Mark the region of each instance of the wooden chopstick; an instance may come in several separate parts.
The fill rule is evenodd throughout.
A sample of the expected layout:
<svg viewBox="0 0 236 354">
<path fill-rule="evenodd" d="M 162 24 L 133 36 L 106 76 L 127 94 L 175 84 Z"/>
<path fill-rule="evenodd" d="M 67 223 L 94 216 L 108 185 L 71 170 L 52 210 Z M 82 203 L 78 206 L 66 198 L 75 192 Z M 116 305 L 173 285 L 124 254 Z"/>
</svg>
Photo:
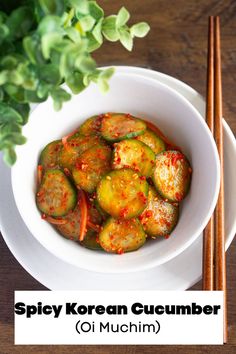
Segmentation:
<svg viewBox="0 0 236 354">
<path fill-rule="evenodd" d="M 211 131 L 214 135 L 219 154 L 221 179 L 220 184 L 220 191 L 215 211 L 204 231 L 203 248 L 203 290 L 222 290 L 224 293 L 224 343 L 227 343 L 227 313 L 226 290 L 226 270 L 224 218 L 224 185 L 223 162 L 223 139 L 222 116 L 222 90 L 221 67 L 220 31 L 220 20 L 218 16 L 214 17 L 212 15 L 209 19 L 208 46 L 207 88 L 206 107 L 206 121 Z"/>
<path fill-rule="evenodd" d="M 206 114 L 206 121 L 213 135 L 214 133 L 214 96 L 214 21 L 213 16 L 209 16 L 208 33 L 208 52 L 207 75 Z M 203 290 L 207 290 L 212 291 L 214 287 L 214 278 L 213 280 L 214 272 L 213 273 L 214 265 L 214 216 L 212 216 L 208 223 L 204 231 L 203 244 L 203 267 L 202 271 L 203 275 Z"/>
<path fill-rule="evenodd" d="M 214 130 L 214 134 L 220 160 L 221 168 L 221 173 L 220 190 L 215 212 L 215 269 L 214 267 L 215 290 L 220 290 L 224 291 L 224 342 L 227 343 L 227 317 L 226 294 L 226 268 L 225 245 L 225 237 L 224 214 L 224 186 L 223 155 L 223 139 L 222 116 L 222 90 L 221 67 L 221 57 L 220 34 L 220 20 L 218 16 L 214 20 L 214 59 Z"/>
</svg>

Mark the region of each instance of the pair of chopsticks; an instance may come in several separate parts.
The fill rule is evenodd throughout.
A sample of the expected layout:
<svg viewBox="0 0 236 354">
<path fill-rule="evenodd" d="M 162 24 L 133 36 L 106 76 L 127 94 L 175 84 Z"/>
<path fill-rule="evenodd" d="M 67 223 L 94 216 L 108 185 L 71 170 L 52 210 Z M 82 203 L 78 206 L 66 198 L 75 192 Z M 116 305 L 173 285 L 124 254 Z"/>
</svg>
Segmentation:
<svg viewBox="0 0 236 354">
<path fill-rule="evenodd" d="M 220 27 L 220 20 L 218 16 L 214 17 L 212 15 L 209 19 L 208 46 L 207 88 L 206 103 L 206 120 L 209 127 L 214 136 L 218 150 L 221 167 L 221 175 L 220 190 L 217 204 L 214 213 L 204 231 L 203 246 L 203 290 L 222 290 L 224 293 L 224 343 L 227 343 L 227 317 L 226 294 L 226 270 L 224 216 L 224 182 L 223 159 L 223 140 L 222 117 L 222 93 L 221 70 Z"/>
</svg>

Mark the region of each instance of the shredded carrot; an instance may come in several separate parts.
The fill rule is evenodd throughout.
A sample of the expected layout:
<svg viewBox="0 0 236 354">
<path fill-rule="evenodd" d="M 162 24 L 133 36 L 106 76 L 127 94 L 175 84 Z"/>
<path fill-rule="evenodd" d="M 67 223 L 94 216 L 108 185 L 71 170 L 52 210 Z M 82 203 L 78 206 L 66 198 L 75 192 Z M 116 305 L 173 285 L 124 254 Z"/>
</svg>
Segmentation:
<svg viewBox="0 0 236 354">
<path fill-rule="evenodd" d="M 159 128 L 152 123 L 148 121 L 145 121 L 146 124 L 148 128 L 158 135 L 166 144 L 167 146 L 167 150 L 177 150 L 181 152 L 181 151 L 180 147 L 177 146 L 172 143 L 163 133 Z"/>
<path fill-rule="evenodd" d="M 63 225 L 67 223 L 68 221 L 64 219 L 56 219 L 50 216 L 44 214 L 42 218 L 48 222 L 52 224 L 59 225 Z"/>
<path fill-rule="evenodd" d="M 92 229 L 97 232 L 100 232 L 100 226 L 98 225 L 93 224 L 93 223 L 88 220 L 87 221 L 87 225 Z"/>
<path fill-rule="evenodd" d="M 79 240 L 82 241 L 83 241 L 86 233 L 86 229 L 88 216 L 88 207 L 85 193 L 84 191 L 80 189 L 78 193 L 78 201 L 80 209 L 81 216 L 80 225 L 80 231 Z"/>
<path fill-rule="evenodd" d="M 43 166 L 42 165 L 38 165 L 37 168 L 37 184 L 40 185 L 42 181 L 43 170 Z"/>
</svg>

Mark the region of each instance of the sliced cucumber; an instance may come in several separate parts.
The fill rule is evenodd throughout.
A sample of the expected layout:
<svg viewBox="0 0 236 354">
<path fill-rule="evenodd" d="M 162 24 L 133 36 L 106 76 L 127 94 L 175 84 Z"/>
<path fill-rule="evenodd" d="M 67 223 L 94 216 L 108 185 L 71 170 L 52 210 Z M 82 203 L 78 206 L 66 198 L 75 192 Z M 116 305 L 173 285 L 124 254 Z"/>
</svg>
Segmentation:
<svg viewBox="0 0 236 354">
<path fill-rule="evenodd" d="M 169 150 L 161 153 L 156 156 L 156 164 L 153 175 L 153 181 L 155 186 L 161 195 L 171 201 L 175 202 L 179 202 L 185 197 L 188 192 L 191 180 L 191 173 L 192 171 L 189 163 L 185 156 L 180 151 Z"/>
<path fill-rule="evenodd" d="M 64 219 L 68 222 L 67 223 L 62 225 L 56 225 L 56 228 L 59 232 L 62 235 L 66 238 L 76 241 L 79 241 L 80 229 L 81 215 L 80 211 L 80 207 L 77 205 L 75 209 L 68 212 L 66 216 L 62 218 Z"/>
<path fill-rule="evenodd" d="M 81 216 L 80 207 L 81 206 L 77 205 L 74 210 L 69 211 L 66 216 L 65 215 L 62 219 L 67 221 L 67 223 L 65 224 L 60 225 L 56 225 L 56 227 L 60 234 L 67 238 L 75 241 L 79 241 L 80 230 Z M 102 218 L 101 216 L 96 209 L 94 205 L 89 203 L 88 214 L 88 220 L 92 222 L 93 224 L 97 226 L 102 224 Z M 87 227 L 87 232 L 85 238 L 91 239 L 89 238 L 91 238 L 93 234 L 97 234 L 88 224 Z"/>
<path fill-rule="evenodd" d="M 151 148 L 142 142 L 134 139 L 128 139 L 115 144 L 112 167 L 115 169 L 130 168 L 136 171 L 140 172 L 140 174 L 149 177 L 152 173 L 154 168 L 155 162 L 155 155 Z"/>
<path fill-rule="evenodd" d="M 75 167 L 72 170 L 72 174 L 75 184 L 81 188 L 89 193 L 91 193 L 95 190 L 98 183 L 103 175 L 107 173 L 110 169 L 111 161 L 111 150 L 109 146 L 96 146 L 89 149 L 80 154 L 75 163 Z"/>
<path fill-rule="evenodd" d="M 80 134 L 86 136 L 88 136 L 100 134 L 101 124 L 103 117 L 103 115 L 97 115 L 88 119 L 83 123 L 79 129 Z"/>
<path fill-rule="evenodd" d="M 139 217 L 145 231 L 149 236 L 153 237 L 164 236 L 168 235 L 172 232 L 176 225 L 178 221 L 179 210 L 178 205 L 174 205 L 166 201 L 156 192 L 154 188 L 150 186 L 148 196 L 148 202 L 147 206 L 143 212 Z"/>
<path fill-rule="evenodd" d="M 101 129 L 101 133 L 104 139 L 111 142 L 115 142 L 126 139 L 134 137 L 143 134 L 146 129 L 146 125 L 145 122 L 128 114 L 114 113 L 112 114 L 105 114 L 102 120 Z"/>
<path fill-rule="evenodd" d="M 61 150 L 62 146 L 62 144 L 61 140 L 56 140 L 46 145 L 42 151 L 39 160 L 39 164 L 43 166 L 44 170 L 46 169 L 57 168 L 58 166 L 58 160 L 59 154 Z"/>
<path fill-rule="evenodd" d="M 101 141 L 98 136 L 97 138 L 96 136 L 91 137 L 87 136 L 83 136 L 78 134 L 72 138 L 68 140 L 66 146 L 63 146 L 59 155 L 59 163 L 62 168 L 66 168 L 70 170 L 73 168 L 76 160 L 81 153 L 95 145 L 100 143 L 101 145 Z"/>
<path fill-rule="evenodd" d="M 98 234 L 94 231 L 90 229 L 91 230 L 88 230 L 84 239 L 81 243 L 84 247 L 94 250 L 101 250 L 102 248 L 99 241 Z"/>
<path fill-rule="evenodd" d="M 72 184 L 66 176 L 61 170 L 55 169 L 49 169 L 44 174 L 42 182 L 39 187 L 38 191 L 36 195 L 36 201 L 39 209 L 44 213 L 51 216 L 63 216 L 67 214 L 70 210 L 74 209 L 77 200 L 76 191 Z"/>
<path fill-rule="evenodd" d="M 97 199 L 102 209 L 114 217 L 118 218 L 129 219 L 133 217 L 137 216 L 142 213 L 147 203 L 148 189 L 148 183 L 143 179 L 141 175 L 135 172 L 130 169 L 122 169 L 120 170 L 112 171 L 102 178 L 97 187 Z"/>
<path fill-rule="evenodd" d="M 97 210 L 101 216 L 103 220 L 106 220 L 108 218 L 109 214 L 103 210 L 97 200 L 96 198 L 94 202 L 94 203 Z"/>
<path fill-rule="evenodd" d="M 94 224 L 94 225 L 99 226 L 102 224 L 103 220 L 101 215 L 97 209 L 95 203 L 95 202 L 90 203 L 89 201 L 88 206 L 88 220 Z M 88 227 L 89 229 L 89 226 Z"/>
<path fill-rule="evenodd" d="M 146 240 L 146 236 L 141 224 L 138 219 L 134 218 L 129 220 L 122 220 L 111 218 L 110 217 L 104 225 L 102 230 L 99 235 L 100 244 L 103 249 L 108 252 L 122 254 L 120 253 L 128 252 L 136 250 L 142 246 Z"/>
<path fill-rule="evenodd" d="M 157 154 L 161 152 L 166 150 L 166 146 L 164 141 L 153 132 L 149 129 L 147 129 L 144 133 L 136 138 L 138 140 L 144 143 L 150 147 L 155 154 Z"/>
</svg>

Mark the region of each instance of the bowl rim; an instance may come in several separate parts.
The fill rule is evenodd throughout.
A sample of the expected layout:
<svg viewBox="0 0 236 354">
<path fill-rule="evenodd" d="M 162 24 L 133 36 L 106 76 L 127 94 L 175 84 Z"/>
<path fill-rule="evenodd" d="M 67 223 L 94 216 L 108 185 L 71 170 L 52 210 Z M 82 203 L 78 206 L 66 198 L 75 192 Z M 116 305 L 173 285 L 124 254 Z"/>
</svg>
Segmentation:
<svg viewBox="0 0 236 354">
<path fill-rule="evenodd" d="M 218 197 L 220 186 L 220 163 L 217 148 L 213 137 L 204 119 L 194 106 L 176 90 L 161 82 L 153 78 L 148 77 L 144 77 L 140 74 L 131 72 L 128 72 L 128 67 L 121 66 L 122 71 L 119 71 L 119 66 L 114 66 L 116 70 L 115 74 L 132 77 L 140 77 L 147 82 L 153 82 L 154 85 L 159 85 L 166 91 L 172 92 L 172 94 L 176 96 L 187 106 L 192 110 L 199 122 L 204 126 L 213 149 L 216 165 L 216 179 L 214 192 L 214 196 L 210 204 L 209 209 L 198 228 L 196 230 L 191 236 L 188 241 L 186 241 L 179 247 L 168 255 L 166 255 L 154 260 L 148 260 L 145 264 L 133 266 L 115 270 L 113 266 L 112 269 L 99 265 L 102 269 L 98 269 L 98 265 L 93 266 L 89 266 L 72 261 L 71 261 L 62 252 L 55 250 L 55 248 L 44 242 L 43 238 L 38 237 L 39 233 L 35 233 L 35 231 L 31 226 L 32 224 L 25 218 L 21 208 L 21 204 L 19 198 L 18 199 L 17 185 L 14 181 L 16 180 L 14 165 L 11 171 L 11 180 L 14 198 L 16 203 L 17 208 L 24 222 L 34 237 L 52 254 L 66 262 L 78 267 L 91 271 L 106 273 L 120 273 L 141 271 L 152 268 L 159 265 L 162 265 L 167 262 L 176 257 L 189 247 L 201 234 L 214 210 Z M 34 107 L 31 113 L 43 104 L 47 104 L 48 100 Z M 127 68 L 127 72 L 123 71 Z"/>
</svg>

